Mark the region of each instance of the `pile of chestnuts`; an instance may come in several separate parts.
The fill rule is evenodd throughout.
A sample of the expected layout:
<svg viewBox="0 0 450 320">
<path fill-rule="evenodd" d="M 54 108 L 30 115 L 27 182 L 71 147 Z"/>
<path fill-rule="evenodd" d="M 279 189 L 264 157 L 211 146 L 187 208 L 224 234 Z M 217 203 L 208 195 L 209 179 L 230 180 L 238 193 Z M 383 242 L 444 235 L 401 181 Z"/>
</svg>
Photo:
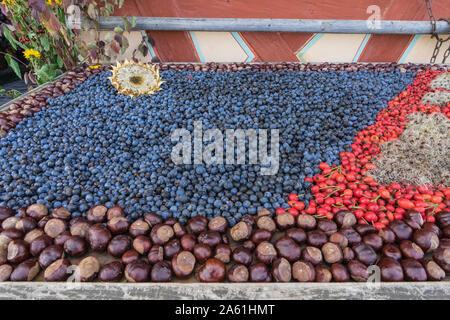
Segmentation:
<svg viewBox="0 0 450 320">
<path fill-rule="evenodd" d="M 66 281 L 70 276 L 78 282 L 94 281 L 165 282 L 180 279 L 195 279 L 202 282 L 291 282 L 326 282 L 367 281 L 369 275 L 368 266 L 378 265 L 382 281 L 410 281 L 443 280 L 450 271 L 450 211 L 443 211 L 436 214 L 436 224 L 423 221 L 421 214 L 413 210 L 406 213 L 402 221 L 395 221 L 379 232 L 370 224 L 357 224 L 357 219 L 351 211 L 342 210 L 335 215 L 334 220 L 318 219 L 310 215 L 302 215 L 295 217 L 288 213 L 273 216 L 269 210 L 261 209 L 256 216 L 244 215 L 240 222 L 230 228 L 226 219 L 219 216 L 209 220 L 202 216 L 194 216 L 184 226 L 173 218 L 164 219 L 156 213 L 147 212 L 143 218 L 130 223 L 123 209 L 117 206 L 109 209 L 103 205 L 97 205 L 88 210 L 85 217 L 71 218 L 71 213 L 61 206 L 49 212 L 42 204 L 34 204 L 17 212 L 7 207 L 0 207 L 0 281 L 30 281 L 38 279 L 43 274 L 44 281 Z M 101 264 L 101 255 L 109 257 L 109 262 Z"/>
</svg>

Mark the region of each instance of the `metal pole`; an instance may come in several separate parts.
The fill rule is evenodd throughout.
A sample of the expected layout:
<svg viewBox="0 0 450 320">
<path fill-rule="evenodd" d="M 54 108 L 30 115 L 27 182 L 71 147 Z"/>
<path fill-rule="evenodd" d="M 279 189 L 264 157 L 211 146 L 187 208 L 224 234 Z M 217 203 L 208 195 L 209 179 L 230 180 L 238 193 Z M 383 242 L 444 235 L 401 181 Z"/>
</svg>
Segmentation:
<svg viewBox="0 0 450 320">
<path fill-rule="evenodd" d="M 234 31 L 267 32 L 293 32 L 316 33 L 327 33 L 390 34 L 431 34 L 432 28 L 430 21 L 397 21 L 393 20 L 389 21 L 345 20 L 320 20 L 288 19 L 245 19 L 223 18 L 195 18 L 151 17 L 136 17 L 136 25 L 133 29 L 140 30 L 161 30 L 184 31 L 226 31 L 230 32 Z M 105 30 L 110 30 L 117 26 L 123 26 L 123 22 L 121 17 L 109 17 L 107 18 L 100 18 L 100 29 Z M 450 24 L 444 21 L 436 21 L 436 31 L 440 34 L 450 34 Z"/>
</svg>

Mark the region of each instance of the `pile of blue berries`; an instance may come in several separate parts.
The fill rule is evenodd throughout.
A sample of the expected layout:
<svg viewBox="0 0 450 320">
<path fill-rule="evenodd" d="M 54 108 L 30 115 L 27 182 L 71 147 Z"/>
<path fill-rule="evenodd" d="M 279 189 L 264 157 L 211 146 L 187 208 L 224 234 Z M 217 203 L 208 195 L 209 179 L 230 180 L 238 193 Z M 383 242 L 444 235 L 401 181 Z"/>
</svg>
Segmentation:
<svg viewBox="0 0 450 320">
<path fill-rule="evenodd" d="M 176 217 L 183 223 L 193 216 L 203 215 L 209 218 L 220 215 L 226 217 L 233 226 L 245 213 L 254 214 L 263 207 L 271 209 L 287 205 L 283 196 L 292 192 L 305 195 L 305 203 L 309 199 L 308 184 L 304 182 L 305 177 L 316 173 L 319 162 L 337 163 L 339 152 L 348 150 L 356 133 L 374 122 L 377 114 L 387 103 L 412 82 L 415 73 L 408 71 L 303 72 L 299 71 L 264 72 L 247 70 L 236 72 L 162 71 L 163 90 L 151 96 L 132 98 L 118 94 L 107 78 L 111 72 L 100 72 L 61 97 L 48 99 L 48 105 L 32 117 L 26 118 L 0 140 L 0 206 L 8 206 L 16 209 L 35 203 L 40 203 L 52 208 L 64 206 L 76 217 L 82 215 L 95 204 L 103 203 L 108 207 L 120 205 L 133 221 L 150 210 L 164 217 Z M 260 175 L 260 165 L 208 165 L 202 164 L 175 165 L 171 158 L 172 147 L 171 134 L 175 129 L 184 128 L 192 133 L 194 121 L 202 121 L 203 129 L 217 128 L 223 132 L 227 129 L 280 129 L 280 166 L 276 175 Z"/>
</svg>

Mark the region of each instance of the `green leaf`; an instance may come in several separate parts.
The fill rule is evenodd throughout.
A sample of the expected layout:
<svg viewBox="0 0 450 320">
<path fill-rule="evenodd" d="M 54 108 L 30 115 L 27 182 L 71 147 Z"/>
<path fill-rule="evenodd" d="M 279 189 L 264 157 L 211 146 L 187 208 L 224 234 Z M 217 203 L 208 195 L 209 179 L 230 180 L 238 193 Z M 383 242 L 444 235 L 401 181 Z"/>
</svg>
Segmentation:
<svg viewBox="0 0 450 320">
<path fill-rule="evenodd" d="M 128 39 L 124 36 L 122 38 L 122 46 L 120 51 L 122 55 L 124 54 L 127 49 L 128 49 L 129 45 Z"/>
<path fill-rule="evenodd" d="M 132 17 L 131 18 L 131 25 L 133 29 L 136 25 L 136 17 L 134 16 Z"/>
<path fill-rule="evenodd" d="M 15 39 L 11 33 L 11 32 L 6 25 L 3 29 L 3 33 L 5 37 L 10 43 L 14 50 L 17 50 L 17 46 L 21 47 L 21 48 L 25 49 L 25 48 L 19 41 Z"/>
<path fill-rule="evenodd" d="M 97 9 L 96 11 L 94 3 L 90 3 L 88 6 L 87 12 L 89 17 L 92 19 L 95 19 L 97 16 Z"/>
<path fill-rule="evenodd" d="M 120 33 L 120 34 L 124 32 L 123 28 L 119 26 L 117 26 L 114 28 L 114 32 L 119 33 Z"/>
<path fill-rule="evenodd" d="M 111 42 L 114 38 L 115 34 L 112 32 L 107 32 L 105 35 L 104 39 L 107 43 Z"/>
<path fill-rule="evenodd" d="M 119 8 L 121 8 L 123 6 L 124 2 L 124 0 L 119 0 Z"/>
<path fill-rule="evenodd" d="M 5 55 L 5 59 L 10 67 L 11 67 L 17 76 L 22 79 L 22 77 L 19 65 L 17 61 L 10 56 L 9 55 Z"/>
<path fill-rule="evenodd" d="M 62 68 L 64 64 L 64 63 L 61 57 L 59 56 L 57 56 L 57 63 L 59 68 Z"/>
<path fill-rule="evenodd" d="M 122 17 L 123 23 L 124 23 L 124 27 L 126 31 L 130 31 L 131 29 L 131 24 L 126 17 Z"/>
<path fill-rule="evenodd" d="M 50 50 L 50 46 L 49 42 L 47 38 L 43 36 L 43 37 L 40 38 L 42 46 L 43 46 L 45 51 L 49 51 Z"/>
</svg>

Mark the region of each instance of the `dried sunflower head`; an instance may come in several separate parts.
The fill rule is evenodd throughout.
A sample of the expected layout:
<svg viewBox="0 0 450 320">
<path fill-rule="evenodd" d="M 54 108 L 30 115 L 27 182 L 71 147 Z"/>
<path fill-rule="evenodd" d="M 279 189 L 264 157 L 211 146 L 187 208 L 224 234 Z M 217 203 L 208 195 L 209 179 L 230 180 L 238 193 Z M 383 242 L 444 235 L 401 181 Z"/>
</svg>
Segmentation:
<svg viewBox="0 0 450 320">
<path fill-rule="evenodd" d="M 113 75 L 109 79 L 114 87 L 118 90 L 119 93 L 133 97 L 135 97 L 146 94 L 150 95 L 161 89 L 160 85 L 166 81 L 161 81 L 158 70 L 154 65 L 144 64 L 140 62 L 138 63 L 127 60 L 121 64 L 119 63 L 112 68 Z"/>
</svg>

